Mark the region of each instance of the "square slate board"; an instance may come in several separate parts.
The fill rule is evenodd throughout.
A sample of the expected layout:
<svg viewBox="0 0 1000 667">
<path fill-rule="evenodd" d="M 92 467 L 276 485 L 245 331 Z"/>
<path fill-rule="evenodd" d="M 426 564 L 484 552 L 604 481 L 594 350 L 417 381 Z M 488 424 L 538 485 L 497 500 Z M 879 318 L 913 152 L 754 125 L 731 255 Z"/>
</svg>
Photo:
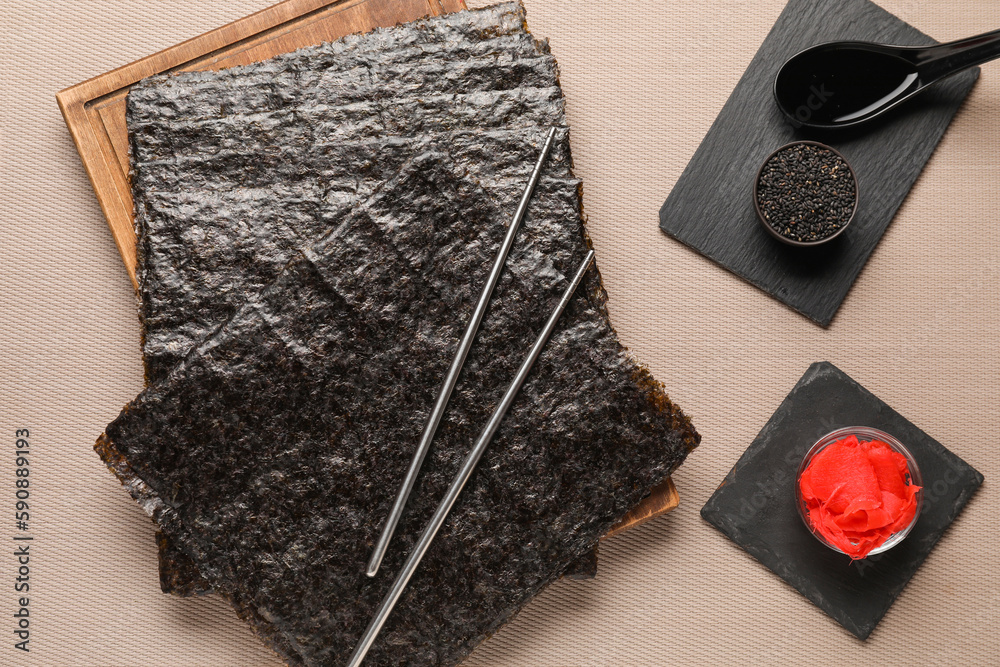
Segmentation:
<svg viewBox="0 0 1000 667">
<path fill-rule="evenodd" d="M 773 98 L 772 83 L 780 65 L 797 52 L 814 44 L 843 39 L 874 41 L 904 45 L 929 45 L 937 42 L 867 0 L 790 0 L 748 67 L 660 211 L 660 229 L 820 324 L 828 325 L 978 77 L 979 69 L 966 71 L 931 88 L 868 127 L 828 132 L 793 128 L 782 116 Z M 758 222 L 752 204 L 752 186 L 756 172 L 769 153 L 787 143 L 804 139 L 818 140 L 839 150 L 854 167 L 858 177 L 859 207 L 852 225 L 838 238 L 817 249 L 786 246 L 768 235 Z"/>
<path fill-rule="evenodd" d="M 983 481 L 982 475 L 830 363 L 824 362 L 811 365 L 701 511 L 703 517 L 860 639 L 868 637 L 947 528 Z M 917 462 L 924 480 L 924 498 L 922 512 L 913 530 L 900 544 L 881 554 L 855 562 L 821 544 L 802 523 L 795 506 L 794 482 L 799 463 L 810 447 L 823 435 L 845 426 L 869 426 L 891 433 L 910 449 Z"/>
</svg>

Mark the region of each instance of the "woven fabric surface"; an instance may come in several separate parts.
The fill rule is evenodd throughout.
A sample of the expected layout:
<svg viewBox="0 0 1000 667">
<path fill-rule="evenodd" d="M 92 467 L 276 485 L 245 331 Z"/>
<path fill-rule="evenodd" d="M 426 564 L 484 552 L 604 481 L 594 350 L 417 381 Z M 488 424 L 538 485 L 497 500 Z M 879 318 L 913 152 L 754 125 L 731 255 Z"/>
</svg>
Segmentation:
<svg viewBox="0 0 1000 667">
<path fill-rule="evenodd" d="M 533 33 L 548 38 L 561 67 L 577 173 L 584 180 L 584 201 L 619 334 L 692 418 L 704 441 L 674 476 L 682 503 L 673 513 L 603 542 L 597 579 L 557 582 L 469 658 L 470 667 L 701 664 L 996 664 L 1000 655 L 1000 496 L 991 483 L 1000 473 L 1000 452 L 994 443 L 1000 424 L 1000 241 L 994 233 L 1000 193 L 1000 64 L 990 63 L 828 330 L 819 327 L 659 232 L 657 211 L 783 6 L 782 0 L 685 0 L 619 5 L 565 0 L 525 0 Z M 14 429 L 31 429 L 31 526 L 30 654 L 14 649 L 16 558 L 0 558 L 0 665 L 270 666 L 279 664 L 219 597 L 179 599 L 159 593 L 153 526 L 91 451 L 96 436 L 143 387 L 134 294 L 54 98 L 56 91 L 268 6 L 267 0 L 208 3 L 185 0 L 90 0 L 85 3 L 0 0 L 0 181 L 0 450 L 0 540 L 14 553 Z M 987 481 L 929 557 L 868 641 L 860 642 L 702 520 L 697 512 L 810 363 L 829 359 L 983 473 Z M 1000 26 L 1000 5 L 990 0 L 879 0 L 879 4 L 942 42 Z"/>
</svg>

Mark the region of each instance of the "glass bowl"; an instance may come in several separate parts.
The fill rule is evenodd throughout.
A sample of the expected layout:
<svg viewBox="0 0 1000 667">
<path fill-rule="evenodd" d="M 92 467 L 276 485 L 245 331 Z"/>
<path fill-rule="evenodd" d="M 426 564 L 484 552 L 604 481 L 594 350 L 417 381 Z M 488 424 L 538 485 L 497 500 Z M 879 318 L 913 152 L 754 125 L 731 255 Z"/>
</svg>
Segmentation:
<svg viewBox="0 0 1000 667">
<path fill-rule="evenodd" d="M 842 554 L 843 550 L 829 542 L 823 535 L 814 529 L 809 520 L 806 504 L 801 495 L 799 480 L 802 474 L 817 454 L 828 446 L 851 435 L 856 436 L 859 441 L 879 440 L 887 444 L 892 449 L 905 457 L 910 473 L 909 483 L 923 487 L 922 477 L 918 465 L 910 452 L 901 442 L 891 435 L 880 430 L 868 427 L 854 426 L 836 430 L 820 438 L 808 451 L 800 464 L 796 474 L 795 483 L 796 504 L 799 515 L 808 530 L 822 543 L 829 548 Z M 917 507 L 913 518 L 905 528 L 894 533 L 881 545 L 871 550 L 867 556 L 875 555 L 886 551 L 902 541 L 915 525 L 921 513 L 923 497 L 922 487 L 916 494 Z"/>
</svg>

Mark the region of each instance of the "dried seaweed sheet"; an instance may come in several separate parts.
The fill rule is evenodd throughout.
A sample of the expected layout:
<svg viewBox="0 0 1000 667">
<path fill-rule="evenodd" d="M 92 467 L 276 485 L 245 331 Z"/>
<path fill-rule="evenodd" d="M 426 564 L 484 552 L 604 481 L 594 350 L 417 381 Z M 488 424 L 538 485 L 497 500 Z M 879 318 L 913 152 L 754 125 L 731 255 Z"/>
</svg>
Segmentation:
<svg viewBox="0 0 1000 667">
<path fill-rule="evenodd" d="M 331 158 L 322 154 L 323 150 L 338 152 L 342 164 L 359 164 L 355 158 L 367 150 L 371 154 L 385 149 L 373 145 L 365 146 L 361 140 L 349 147 L 343 143 L 344 135 L 338 128 L 361 128 L 355 135 L 368 139 L 406 130 L 407 117 L 422 114 L 431 122 L 429 130 L 442 128 L 441 119 L 449 110 L 447 106 L 455 100 L 446 93 L 430 100 L 437 105 L 421 100 L 418 105 L 398 106 L 397 121 L 380 125 L 364 125 L 363 120 L 372 116 L 372 106 L 354 103 L 336 111 L 308 108 L 297 117 L 287 113 L 292 104 L 287 95 L 254 99 L 247 108 L 255 110 L 250 120 L 252 124 L 243 126 L 243 131 L 259 127 L 262 120 L 270 124 L 263 134 L 241 136 L 231 127 L 233 118 L 227 117 L 221 122 L 230 124 L 222 133 L 212 121 L 191 124 L 196 130 L 192 133 L 184 132 L 185 125 L 180 123 L 181 131 L 173 132 L 167 123 L 152 121 L 145 129 L 149 137 L 169 139 L 149 146 L 146 174 L 159 167 L 159 171 L 149 181 L 158 183 L 159 191 L 143 190 L 153 195 L 163 194 L 168 200 L 170 194 L 178 194 L 177 185 L 190 186 L 190 178 L 199 176 L 199 171 L 217 191 L 208 196 L 203 192 L 179 191 L 190 196 L 183 202 L 183 196 L 167 205 L 173 204 L 183 217 L 187 205 L 217 206 L 222 200 L 236 214 L 229 221 L 238 223 L 227 228 L 228 232 L 262 229 L 281 229 L 285 210 L 309 209 L 317 200 L 329 205 L 331 197 L 339 197 L 341 208 L 332 213 L 327 206 L 326 218 L 349 209 L 357 199 L 369 193 L 371 187 L 377 186 L 378 178 L 373 176 L 368 184 L 368 190 L 357 188 L 352 191 L 350 185 L 338 191 L 335 184 L 331 185 L 331 179 L 325 181 L 325 189 L 321 195 L 302 187 L 283 198 L 272 190 L 247 188 L 247 181 L 255 177 L 261 178 L 258 184 L 269 186 L 276 176 L 298 176 L 312 166 L 301 152 L 296 155 L 292 173 L 275 173 L 274 163 L 267 163 L 261 168 L 260 154 L 269 155 L 267 149 L 283 144 L 300 147 L 304 138 L 296 133 L 296 124 L 306 120 L 306 126 L 318 126 L 327 130 L 322 135 L 326 141 L 315 141 L 316 137 L 310 137 L 317 149 L 317 165 Z M 468 97 L 470 101 L 465 105 L 469 111 L 464 117 L 469 120 L 469 131 L 480 130 L 474 126 L 483 109 L 495 109 L 498 96 L 468 95 L 457 91 L 467 91 L 478 83 L 497 88 L 495 82 L 504 77 L 491 76 L 489 60 L 470 64 L 461 68 L 461 77 L 452 75 L 448 82 L 451 92 Z M 245 263 L 258 264 L 248 275 L 258 281 L 249 280 L 239 283 L 245 276 L 235 271 L 233 287 L 244 293 L 256 291 L 273 276 L 274 272 L 283 264 L 289 254 L 300 247 L 303 235 L 288 234 L 286 229 L 287 244 L 275 254 L 272 247 L 261 257 L 244 254 L 234 266 L 242 268 Z M 171 553 L 168 542 L 161 540 L 161 576 L 165 590 L 172 588 L 184 592 L 200 592 L 199 585 L 193 575 L 197 572 L 192 569 L 185 570 L 184 560 Z M 471 141 L 466 144 L 469 151 L 478 151 L 485 159 L 469 161 L 472 167 L 491 163 L 499 155 L 515 155 L 517 161 L 510 166 L 522 171 L 525 163 L 524 150 L 505 151 L 503 146 L 488 145 L 491 140 L 500 144 L 509 137 L 503 137 L 503 130 L 479 139 L 481 143 Z M 415 77 L 420 66 L 415 59 L 411 59 L 404 68 L 385 66 L 377 73 L 382 77 L 391 76 L 410 87 L 398 87 L 397 94 L 423 94 L 430 99 L 432 90 L 426 87 L 420 88 L 421 80 Z M 512 77 L 507 76 L 506 85 L 512 88 L 519 83 L 542 84 L 538 77 L 540 70 L 544 76 L 548 67 L 554 82 L 555 78 L 554 62 L 550 58 L 532 59 L 525 57 L 529 65 L 514 63 L 514 67 L 520 70 Z M 496 114 L 497 126 L 512 125 L 512 121 L 534 121 L 543 125 L 548 119 L 530 117 L 534 110 L 522 100 L 506 99 L 507 116 Z M 530 90 L 527 104 L 536 104 L 530 95 L 540 100 L 542 113 L 551 113 L 553 99 L 558 102 L 556 109 L 561 117 L 561 93 L 548 91 L 548 98 Z M 170 182 L 171 169 L 155 162 L 166 156 L 172 157 L 181 174 L 188 179 L 188 183 Z M 520 181 L 523 177 L 520 171 L 504 172 L 504 165 L 498 165 L 490 176 L 495 179 L 510 178 L 511 173 Z M 341 77 L 341 85 L 358 100 L 363 98 L 356 87 L 352 89 L 350 77 Z M 187 252 L 187 260 L 193 255 L 190 236 L 176 248 Z M 581 567 L 594 566 L 597 557 L 585 555 L 580 559 Z M 442 74 L 440 64 L 426 63 L 427 74 Z M 233 113 L 237 99 L 231 95 L 226 98 L 227 113 Z M 209 326 L 194 332 L 189 341 L 192 345 L 213 323 L 209 322 Z M 210 238 L 207 247 L 231 248 L 240 244 L 213 243 Z M 270 101 L 276 113 L 259 113 Z M 517 48 L 523 48 L 526 40 L 508 40 Z M 198 99 L 196 95 L 178 95 L 177 100 Z M 225 187 L 242 186 L 238 192 L 226 192 Z M 508 191 L 504 196 L 510 201 L 518 194 Z M 234 193 L 238 201 L 234 204 L 225 198 Z M 386 163 L 381 173 L 394 167 L 396 163 Z M 525 91 L 517 90 L 513 95 L 523 97 Z M 290 127 L 291 131 L 282 136 L 280 130 Z M 489 46 L 494 50 L 490 57 L 496 57 L 495 43 Z M 479 48 L 478 54 L 488 53 L 489 49 Z M 328 73 L 324 73 L 328 85 L 332 80 Z M 172 364 L 168 362 L 161 366 L 164 371 Z M 218 82 L 209 75 L 208 79 L 213 85 Z M 323 230 L 320 223 L 312 233 Z M 309 99 L 308 104 L 315 105 L 317 99 Z M 235 304 L 242 303 L 242 298 L 236 298 Z M 286 86 L 284 92 L 296 90 Z M 260 87 L 255 86 L 250 91 L 259 91 Z M 435 120 L 439 123 L 438 128 L 432 126 Z M 477 76 L 480 81 L 469 84 Z M 275 99 L 281 100 L 279 104 L 272 104 Z M 174 118 L 180 118 L 181 114 L 175 113 Z M 322 175 L 329 179 L 329 172 Z M 232 256 L 224 258 L 231 262 Z M 181 281 L 180 286 L 189 286 Z M 154 148 L 160 152 L 154 155 Z M 187 324 L 181 320 L 181 327 Z"/>
<path fill-rule="evenodd" d="M 428 146 L 415 162 L 296 261 L 163 380 L 148 389 L 112 423 L 97 449 L 123 475 L 122 454 L 135 473 L 128 487 L 254 628 L 292 664 L 335 665 L 345 660 L 390 581 L 364 577 L 364 563 L 413 448 L 384 444 L 414 442 L 461 329 L 455 313 L 470 309 L 476 295 L 467 272 L 488 262 L 504 231 L 488 187 L 464 177 L 445 151 Z M 610 326 L 596 267 L 567 311 L 485 457 L 372 651 L 369 664 L 455 664 L 577 558 L 586 554 L 613 523 L 676 467 L 697 441 L 697 435 L 652 379 L 627 356 Z M 587 245 L 580 217 L 577 181 L 553 179 L 539 188 L 455 393 L 385 568 L 395 571 L 457 468 Z"/>
<path fill-rule="evenodd" d="M 152 227 L 169 232 L 158 234 L 158 266 L 172 273 L 182 266 L 182 276 L 161 276 L 144 301 L 145 321 L 154 334 L 145 338 L 149 374 L 153 380 L 172 365 L 177 355 L 166 352 L 183 340 L 182 353 L 215 327 L 226 312 L 243 302 L 246 294 L 256 292 L 277 273 L 291 255 L 309 237 L 328 227 L 332 215 L 349 209 L 357 194 L 348 199 L 331 190 L 299 188 L 292 191 L 276 187 L 209 194 L 198 190 L 146 194 Z M 498 192 L 504 216 L 512 210 L 543 130 L 534 128 L 473 137 L 448 134 L 449 148 L 456 162 L 481 178 L 508 185 Z M 170 549 L 168 540 L 160 540 L 161 586 L 164 591 L 184 595 L 207 593 L 207 585 L 193 577 L 197 571 Z M 383 149 L 378 155 L 382 174 L 389 164 L 402 162 L 420 139 L 412 138 L 394 153 Z M 559 145 L 551 156 L 546 177 L 569 175 L 569 157 Z M 328 205 L 322 216 L 316 212 L 320 201 Z M 289 222 L 300 222 L 298 229 L 289 229 Z M 186 299 L 178 298 L 178 292 L 188 295 Z M 165 290 L 167 284 L 177 289 Z"/>
<path fill-rule="evenodd" d="M 490 150 L 489 129 L 531 128 L 561 122 L 562 104 L 554 59 L 523 28 L 523 8 L 511 3 L 476 12 L 464 12 L 384 31 L 302 51 L 264 63 L 213 74 L 193 73 L 170 78 L 154 77 L 130 91 L 128 108 L 139 241 L 139 283 L 147 376 L 154 381 L 240 304 L 244 295 L 270 280 L 288 257 L 288 249 L 316 238 L 324 229 L 308 205 L 335 197 L 345 210 L 369 193 L 406 155 L 414 135 L 446 130 L 460 134 L 454 145 Z M 428 39 L 428 34 L 453 36 L 455 25 L 488 44 L 516 38 L 516 52 L 502 51 L 481 62 L 463 64 L 456 73 L 447 74 L 452 60 L 441 60 L 443 48 L 463 53 L 457 46 Z M 411 53 L 408 76 L 384 79 L 368 71 L 401 52 Z M 218 249 L 234 249 L 236 257 L 213 253 L 216 263 L 192 260 L 202 239 Z M 337 66 L 366 71 L 364 85 L 336 85 Z M 203 215 L 187 215 L 187 208 L 198 205 L 218 211 L 211 229 L 202 228 Z M 284 104 L 276 115 L 254 111 L 263 101 L 260 95 Z M 270 190 L 277 184 L 292 184 L 294 192 L 289 203 Z M 344 63 L 323 58 L 346 49 L 355 56 Z M 209 120 L 190 120 L 183 111 L 210 115 Z M 285 211 L 279 223 L 264 209 L 269 201 L 271 211 Z M 473 39 L 460 32 L 459 47 Z M 493 159 L 511 154 L 500 147 Z M 258 207 L 255 215 L 247 215 L 246 207 Z M 226 231 L 216 239 L 211 230 Z M 230 198 L 242 199 L 228 208 Z"/>
<path fill-rule="evenodd" d="M 128 110 L 133 162 L 133 192 L 140 235 L 139 270 L 144 356 L 149 380 L 158 379 L 250 295 L 272 279 L 296 249 L 326 230 L 326 221 L 315 214 L 317 203 L 341 205 L 333 214 L 347 210 L 401 163 L 420 136 L 406 136 L 447 128 L 453 136 L 452 150 L 459 158 L 482 157 L 465 161 L 473 168 L 484 164 L 490 172 L 479 177 L 524 179 L 520 150 L 510 150 L 509 142 L 533 136 L 532 126 L 561 121 L 562 107 L 555 63 L 545 46 L 525 31 L 523 7 L 510 3 L 475 12 L 463 12 L 302 50 L 255 65 L 217 72 L 151 78 L 130 91 Z M 194 567 L 161 536 L 159 540 L 162 589 L 184 595 L 208 591 Z"/>
<path fill-rule="evenodd" d="M 294 185 L 254 183 L 249 187 L 216 191 L 183 187 L 162 191 L 148 188 L 143 193 L 145 230 L 139 241 L 142 260 L 141 306 L 147 374 L 152 381 L 161 376 L 242 303 L 248 293 L 256 292 L 284 266 L 293 252 L 326 231 L 332 217 L 347 211 L 412 154 L 418 144 L 433 134 L 396 141 L 384 140 L 353 151 L 354 146 L 343 146 L 330 154 L 305 156 L 294 165 L 304 173 L 319 174 Z M 502 194 L 511 212 L 544 130 L 540 127 L 511 131 L 487 141 L 475 133 L 446 133 L 452 154 L 477 178 L 511 184 Z M 552 161 L 547 173 L 568 175 L 568 155 Z M 153 171 L 137 181 L 135 188 L 144 187 L 148 178 L 168 183 L 168 176 Z M 549 117 L 557 125 L 561 119 L 561 107 L 554 107 Z M 250 179 L 255 170 L 248 167 L 244 172 Z M 336 176 L 352 182 L 337 181 Z"/>
<path fill-rule="evenodd" d="M 463 61 L 494 53 L 508 60 L 508 66 L 514 65 L 511 55 L 532 56 L 548 48 L 535 40 L 526 29 L 524 7 L 518 2 L 505 2 L 481 9 L 453 13 L 345 37 L 335 41 L 275 56 L 264 62 L 217 71 L 184 73 L 177 77 L 157 76 L 146 81 L 182 83 L 184 87 L 175 89 L 164 114 L 191 119 L 216 118 L 231 114 L 266 112 L 315 98 L 317 91 L 329 87 L 322 84 L 346 73 L 353 73 L 363 82 L 368 72 L 377 74 L 384 67 L 395 67 L 398 73 L 429 62 L 443 66 L 438 75 L 449 78 L 451 69 Z M 497 78 L 491 75 L 485 83 L 491 85 Z M 394 83 L 383 79 L 379 85 Z"/>
</svg>

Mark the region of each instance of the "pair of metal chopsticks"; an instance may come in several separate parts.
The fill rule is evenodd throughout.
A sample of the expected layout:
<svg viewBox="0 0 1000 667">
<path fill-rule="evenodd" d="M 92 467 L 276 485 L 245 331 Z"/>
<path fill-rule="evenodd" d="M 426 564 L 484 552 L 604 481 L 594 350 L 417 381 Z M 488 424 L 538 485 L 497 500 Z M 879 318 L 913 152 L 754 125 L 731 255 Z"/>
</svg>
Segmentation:
<svg viewBox="0 0 1000 667">
<path fill-rule="evenodd" d="M 460 341 L 457 351 L 437 396 L 434 406 L 426 423 L 418 446 L 368 564 L 367 575 L 372 578 L 377 572 L 426 456 L 479 327 L 481 323 L 515 237 L 527 209 L 529 201 L 538 182 L 543 164 L 551 150 L 557 127 L 551 127 L 503 241 L 498 251 L 476 307 Z"/>
<path fill-rule="evenodd" d="M 491 416 L 422 534 L 351 656 L 348 667 L 358 667 L 363 660 L 467 482 L 471 476 L 531 369 L 594 258 L 594 251 L 590 249 L 516 374 L 510 386 Z M 404 483 L 368 568 L 368 576 L 374 576 L 410 492 L 417 472 L 422 463 L 483 315 L 521 220 L 538 179 L 541 167 L 550 149 L 556 130 L 554 126 L 549 133 L 488 279 L 474 313 L 441 389 Z"/>
</svg>

